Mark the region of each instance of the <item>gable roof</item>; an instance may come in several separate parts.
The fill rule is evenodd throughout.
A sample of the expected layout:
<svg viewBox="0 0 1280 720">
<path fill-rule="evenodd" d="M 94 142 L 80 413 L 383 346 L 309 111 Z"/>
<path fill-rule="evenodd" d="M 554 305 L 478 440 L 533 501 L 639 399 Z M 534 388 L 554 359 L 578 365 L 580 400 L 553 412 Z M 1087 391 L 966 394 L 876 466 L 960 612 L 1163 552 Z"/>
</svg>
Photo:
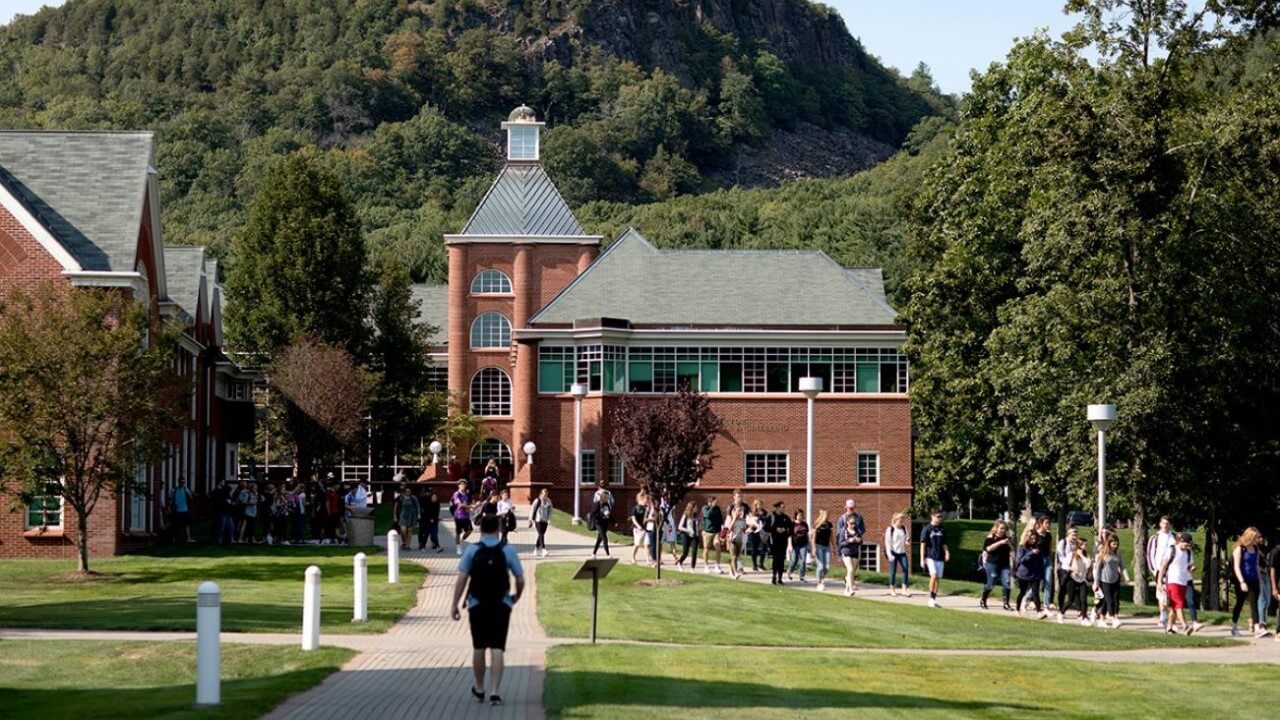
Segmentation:
<svg viewBox="0 0 1280 720">
<path fill-rule="evenodd" d="M 569 324 L 579 319 L 609 317 L 630 320 L 633 324 L 668 326 L 690 325 L 732 327 L 783 326 L 845 326 L 894 325 L 898 313 L 886 303 L 878 271 L 846 270 L 821 251 L 757 250 L 675 250 L 654 248 L 638 231 L 629 228 L 608 250 L 528 322 L 532 324 Z"/>
<path fill-rule="evenodd" d="M 0 183 L 26 207 L 85 271 L 133 272 L 148 180 L 153 163 L 152 133 L 140 132 L 80 132 L 0 131 Z"/>
<path fill-rule="evenodd" d="M 203 247 L 168 246 L 164 248 L 164 257 L 168 295 L 188 317 L 189 321 L 198 320 L 197 315 L 201 287 L 205 271 Z"/>
<path fill-rule="evenodd" d="M 502 236 L 585 236 L 585 232 L 552 182 L 539 164 L 506 164 L 484 196 L 462 231 L 461 235 Z"/>
<path fill-rule="evenodd" d="M 448 286 L 444 284 L 433 284 L 419 283 L 410 286 L 412 300 L 417 301 L 419 305 L 417 319 L 437 329 L 432 338 L 431 345 L 443 345 L 447 343 L 448 333 Z"/>
</svg>

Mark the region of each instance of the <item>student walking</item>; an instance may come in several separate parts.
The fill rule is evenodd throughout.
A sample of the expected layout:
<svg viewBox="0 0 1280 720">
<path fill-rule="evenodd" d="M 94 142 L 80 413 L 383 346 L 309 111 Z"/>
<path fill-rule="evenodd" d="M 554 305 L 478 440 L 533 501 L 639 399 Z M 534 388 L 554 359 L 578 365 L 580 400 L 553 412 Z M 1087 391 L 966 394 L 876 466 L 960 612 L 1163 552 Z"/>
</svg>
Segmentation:
<svg viewBox="0 0 1280 720">
<path fill-rule="evenodd" d="M 549 554 L 546 548 L 545 535 L 549 525 L 553 508 L 548 489 L 544 487 L 540 491 L 531 508 L 529 519 L 529 526 L 535 528 L 536 532 L 535 548 L 534 553 L 535 557 L 547 557 Z"/>
<path fill-rule="evenodd" d="M 1002 589 L 1002 605 L 1004 610 L 1008 611 L 1013 609 L 1010 604 L 1010 578 L 1014 548 L 1008 525 L 1005 521 L 996 521 L 984 540 L 982 554 L 986 580 L 979 605 L 984 609 L 988 608 L 987 603 L 998 579 Z"/>
<path fill-rule="evenodd" d="M 712 573 L 712 566 L 710 562 L 710 551 L 715 550 L 715 557 L 714 572 L 723 574 L 721 567 L 722 552 L 723 548 L 720 542 L 720 533 L 723 527 L 724 519 L 723 512 L 716 503 L 716 497 L 711 495 L 701 510 L 702 524 L 702 537 L 704 569 L 704 573 Z"/>
<path fill-rule="evenodd" d="M 1186 617 L 1185 610 L 1187 606 L 1187 589 L 1191 579 L 1190 552 L 1191 538 L 1189 534 L 1184 533 L 1176 537 L 1175 545 L 1166 548 L 1161 558 L 1156 577 L 1157 585 L 1165 587 L 1171 614 L 1166 627 L 1166 633 L 1175 634 L 1174 623 L 1182 625 L 1182 632 L 1190 636 L 1194 630 Z"/>
<path fill-rule="evenodd" d="M 509 534 L 515 530 L 518 524 L 518 520 L 515 511 L 515 505 L 510 496 L 510 491 L 504 488 L 499 494 L 499 498 L 497 502 L 496 513 L 499 517 L 501 522 L 501 538 L 504 543 L 508 541 Z"/>
<path fill-rule="evenodd" d="M 1153 573 L 1161 567 L 1161 560 L 1169 549 L 1175 545 L 1174 535 L 1170 518 L 1166 515 L 1159 518 L 1158 525 L 1158 531 L 1147 541 L 1146 554 L 1147 566 Z M 1169 611 L 1167 597 L 1157 583 L 1157 591 L 1156 596 L 1160 611 L 1159 620 L 1159 627 L 1164 630 L 1167 626 Z"/>
<path fill-rule="evenodd" d="M 796 510 L 794 519 L 793 530 L 791 537 L 791 562 L 787 574 L 787 579 L 792 580 L 798 565 L 799 569 L 799 578 L 802 583 L 806 582 L 805 577 L 810 545 L 810 529 L 803 510 Z"/>
<path fill-rule="evenodd" d="M 589 527 L 597 532 L 596 540 L 593 548 L 592 557 L 596 557 L 602 546 L 607 557 L 611 556 L 607 534 L 608 528 L 612 520 L 612 514 L 614 506 L 614 499 L 612 494 L 607 488 L 604 481 L 599 481 L 588 520 Z"/>
<path fill-rule="evenodd" d="M 1038 515 L 1035 520 L 1035 530 L 1037 541 L 1037 548 L 1043 561 L 1041 582 L 1038 588 L 1038 593 L 1042 596 L 1044 608 L 1052 610 L 1056 608 L 1054 601 L 1055 576 L 1054 545 L 1051 529 L 1051 518 L 1047 515 Z"/>
<path fill-rule="evenodd" d="M 1024 612 L 1024 602 L 1029 596 L 1035 606 L 1038 620 L 1048 616 L 1042 603 L 1040 591 L 1044 575 L 1045 556 L 1041 549 L 1041 539 L 1033 524 L 1022 534 L 1017 551 L 1015 576 L 1019 590 L 1016 606 L 1020 614 Z"/>
<path fill-rule="evenodd" d="M 757 499 L 753 503 L 752 510 L 748 517 L 748 553 L 751 559 L 753 571 L 758 572 L 765 570 L 765 558 L 767 554 L 768 538 L 766 527 L 768 515 L 761 501 Z"/>
<path fill-rule="evenodd" d="M 441 504 L 437 492 L 429 489 L 421 496 L 420 501 L 422 509 L 418 542 L 418 550 L 424 549 L 428 541 L 435 552 L 442 552 L 442 548 L 439 542 L 439 529 Z"/>
<path fill-rule="evenodd" d="M 829 518 L 826 510 L 820 510 L 815 521 L 813 540 L 818 591 L 825 591 L 825 581 L 830 569 L 832 545 L 834 537 L 834 527 Z"/>
<path fill-rule="evenodd" d="M 727 544 L 730 554 L 730 574 L 735 579 L 741 579 L 744 574 L 741 564 L 741 556 L 744 550 L 747 531 L 747 517 L 749 512 L 743 504 L 734 503 L 730 509 L 730 515 L 727 525 Z"/>
<path fill-rule="evenodd" d="M 1263 637 L 1268 633 L 1261 625 L 1258 611 L 1259 573 L 1259 564 L 1261 536 L 1257 528 L 1249 527 L 1242 534 L 1232 554 L 1232 571 L 1238 590 L 1232 614 L 1232 636 L 1239 636 L 1238 622 L 1243 608 L 1247 602 L 1250 609 L 1250 633 L 1258 637 Z"/>
<path fill-rule="evenodd" d="M 942 524 L 942 510 L 935 508 L 930 511 L 930 524 L 923 529 L 921 539 L 921 564 L 926 567 L 929 577 L 929 607 L 939 607 L 937 600 L 937 594 L 940 580 L 944 577 L 945 563 L 949 561 L 949 548 L 946 543 L 945 534 Z"/>
<path fill-rule="evenodd" d="M 897 574 L 900 568 L 902 575 L 902 591 L 904 596 L 910 597 L 909 582 L 909 555 L 911 543 L 910 532 L 905 513 L 899 512 L 893 515 L 890 523 L 885 532 L 884 546 L 886 556 L 890 564 L 889 590 L 891 595 L 897 595 Z"/>
<path fill-rule="evenodd" d="M 841 559 L 846 571 L 844 595 L 851 598 L 856 592 L 855 579 L 856 568 L 859 561 L 861 539 L 858 533 L 855 519 L 842 514 L 841 521 L 836 524 L 836 539 Z"/>
<path fill-rule="evenodd" d="M 457 489 L 451 497 L 450 503 L 451 513 L 455 522 L 455 540 L 457 548 L 457 553 L 460 557 L 464 551 L 464 541 L 471 535 L 473 528 L 471 517 L 472 505 L 465 479 L 457 482 Z"/>
<path fill-rule="evenodd" d="M 854 499 L 850 498 L 845 500 L 845 512 L 837 522 L 837 527 L 849 527 L 852 522 L 853 533 L 846 539 L 851 540 L 854 561 L 852 572 L 852 577 L 848 582 L 855 592 L 858 588 L 857 573 L 861 556 L 861 545 L 866 532 L 865 522 L 863 518 L 856 510 L 856 503 Z"/>
<path fill-rule="evenodd" d="M 677 525 L 682 547 L 682 552 L 677 562 L 677 568 L 681 571 L 685 570 L 684 563 L 687 558 L 691 561 L 690 569 L 696 569 L 698 549 L 700 543 L 699 522 L 700 518 L 695 503 L 688 501 Z"/>
<path fill-rule="evenodd" d="M 772 562 L 771 566 L 772 574 L 771 584 L 780 585 L 784 584 L 783 577 L 786 564 L 786 558 L 788 547 L 788 542 L 794 531 L 794 523 L 784 510 L 785 502 L 779 501 L 774 504 L 774 511 L 770 519 L 770 535 Z"/>
<path fill-rule="evenodd" d="M 524 590 L 524 575 L 517 552 L 513 546 L 502 542 L 499 534 L 500 520 L 496 515 L 483 515 L 480 519 L 480 541 L 467 547 L 460 561 L 451 607 L 453 621 L 461 620 L 460 604 L 465 592 L 473 649 L 473 667 L 474 683 L 469 692 L 480 702 L 484 702 L 486 686 L 486 649 L 491 660 L 491 668 L 488 700 L 493 707 L 503 704 L 499 691 L 504 671 L 504 656 L 512 608 L 520 599 Z M 511 576 L 515 579 L 516 593 L 511 594 Z"/>
<path fill-rule="evenodd" d="M 410 549 L 410 541 L 413 536 L 415 528 L 421 515 L 421 507 L 417 498 L 412 494 L 410 489 L 406 484 L 401 491 L 398 504 L 398 518 L 400 529 L 400 537 L 401 549 Z"/>
<path fill-rule="evenodd" d="M 1064 623 L 1066 614 L 1072 607 L 1078 607 L 1079 613 L 1078 619 L 1081 625 L 1089 625 L 1087 597 L 1088 593 L 1088 575 L 1090 564 L 1090 559 L 1087 553 L 1087 544 L 1079 538 L 1077 532 L 1069 535 L 1070 554 L 1059 558 L 1066 571 L 1061 576 L 1057 620 L 1059 624 Z"/>
<path fill-rule="evenodd" d="M 1097 620 L 1109 622 L 1112 629 L 1120 628 L 1119 607 L 1120 586 L 1122 581 L 1127 582 L 1129 578 L 1120 553 L 1118 538 L 1112 532 L 1104 530 L 1098 553 L 1094 562 L 1094 588 L 1101 598 Z"/>
<path fill-rule="evenodd" d="M 632 564 L 638 564 L 637 554 L 648 545 L 648 533 L 645 527 L 648 511 L 648 495 L 642 490 L 636 494 L 634 505 L 629 516 L 633 538 L 632 554 L 631 559 Z M 645 565 L 652 565 L 649 561 Z"/>
</svg>

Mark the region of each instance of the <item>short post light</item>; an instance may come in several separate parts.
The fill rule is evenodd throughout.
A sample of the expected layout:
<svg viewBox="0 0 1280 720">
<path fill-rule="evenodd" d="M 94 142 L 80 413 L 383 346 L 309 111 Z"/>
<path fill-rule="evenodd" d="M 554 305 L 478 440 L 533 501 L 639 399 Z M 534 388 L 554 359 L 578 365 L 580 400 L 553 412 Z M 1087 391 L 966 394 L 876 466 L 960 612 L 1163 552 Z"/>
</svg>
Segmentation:
<svg viewBox="0 0 1280 720">
<path fill-rule="evenodd" d="M 207 581 L 199 585 L 197 591 L 197 669 L 196 706 L 217 706 L 220 702 L 220 588 L 216 583 Z"/>
<path fill-rule="evenodd" d="M 302 642 L 302 649 L 306 651 L 317 650 L 319 645 L 320 607 L 321 587 L 320 583 L 322 572 L 318 566 L 312 565 L 305 570 Z"/>
<path fill-rule="evenodd" d="M 433 453 L 433 465 L 439 465 L 439 455 L 443 450 L 443 445 L 438 440 L 434 440 L 429 444 L 428 449 Z"/>
<path fill-rule="evenodd" d="M 399 561 L 401 540 L 400 534 L 394 529 L 388 531 L 387 536 L 388 580 L 388 584 L 398 584 L 399 578 Z"/>
</svg>

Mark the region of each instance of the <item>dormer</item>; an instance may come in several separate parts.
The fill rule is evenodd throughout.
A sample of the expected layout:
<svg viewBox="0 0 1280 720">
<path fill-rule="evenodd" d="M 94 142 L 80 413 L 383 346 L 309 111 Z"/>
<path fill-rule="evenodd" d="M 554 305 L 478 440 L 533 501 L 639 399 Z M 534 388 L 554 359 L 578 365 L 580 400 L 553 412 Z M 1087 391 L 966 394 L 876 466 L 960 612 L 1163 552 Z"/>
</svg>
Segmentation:
<svg viewBox="0 0 1280 720">
<path fill-rule="evenodd" d="M 507 160 L 514 162 L 540 162 L 540 133 L 545 124 L 537 121 L 534 110 L 523 104 L 511 112 L 507 121 L 500 125 L 507 133 Z"/>
</svg>

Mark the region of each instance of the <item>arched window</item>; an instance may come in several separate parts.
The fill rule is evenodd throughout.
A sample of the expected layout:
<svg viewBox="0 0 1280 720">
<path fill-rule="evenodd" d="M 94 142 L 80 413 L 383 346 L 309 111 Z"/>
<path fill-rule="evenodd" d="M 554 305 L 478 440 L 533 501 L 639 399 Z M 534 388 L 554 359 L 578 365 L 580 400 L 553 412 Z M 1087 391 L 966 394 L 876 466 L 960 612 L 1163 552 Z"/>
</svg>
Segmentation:
<svg viewBox="0 0 1280 720">
<path fill-rule="evenodd" d="M 507 444 L 497 438 L 488 438 L 472 447 L 470 458 L 471 462 L 486 462 L 490 459 L 496 459 L 500 464 L 511 463 L 513 459 L 511 451 Z"/>
<path fill-rule="evenodd" d="M 513 292 L 510 278 L 500 270 L 492 269 L 485 269 L 475 276 L 471 284 L 471 294 L 509 294 Z"/>
<path fill-rule="evenodd" d="M 511 416 L 511 383 L 507 374 L 498 367 L 487 367 L 482 369 L 472 378 L 470 395 L 471 413 L 482 416 Z"/>
<path fill-rule="evenodd" d="M 509 321 L 501 313 L 491 311 L 480 314 L 473 322 L 471 328 L 470 343 L 472 348 L 508 348 L 510 344 L 511 329 Z"/>
</svg>

